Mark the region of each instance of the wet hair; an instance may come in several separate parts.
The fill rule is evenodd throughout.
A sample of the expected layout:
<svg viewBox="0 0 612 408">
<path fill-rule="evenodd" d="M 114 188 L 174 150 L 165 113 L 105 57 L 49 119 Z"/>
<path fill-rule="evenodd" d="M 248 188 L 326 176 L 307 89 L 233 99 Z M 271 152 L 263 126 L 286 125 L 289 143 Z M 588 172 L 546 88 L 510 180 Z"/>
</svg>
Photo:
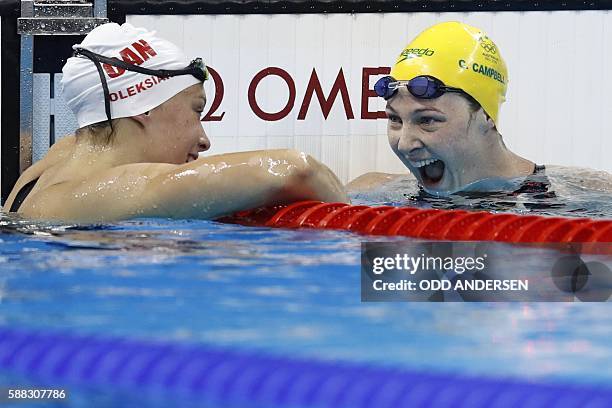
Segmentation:
<svg viewBox="0 0 612 408">
<path fill-rule="evenodd" d="M 116 135 L 116 131 L 118 119 L 114 119 L 112 122 L 112 128 L 108 121 L 104 121 L 91 124 L 76 130 L 75 134 L 77 138 L 86 136 L 87 135 L 89 136 L 94 144 L 107 146 L 106 145 L 111 145 Z"/>
<path fill-rule="evenodd" d="M 473 97 L 466 93 L 461 93 L 460 95 L 468 102 L 470 109 L 473 113 L 477 112 L 481 107 L 480 103 L 475 99 Z"/>
</svg>

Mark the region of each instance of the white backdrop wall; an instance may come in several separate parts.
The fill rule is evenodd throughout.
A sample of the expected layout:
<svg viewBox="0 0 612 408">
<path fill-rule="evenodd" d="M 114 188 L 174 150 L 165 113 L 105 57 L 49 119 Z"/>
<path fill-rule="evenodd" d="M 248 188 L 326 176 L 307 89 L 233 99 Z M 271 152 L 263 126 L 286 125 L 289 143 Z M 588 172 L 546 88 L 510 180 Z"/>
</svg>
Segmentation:
<svg viewBox="0 0 612 408">
<path fill-rule="evenodd" d="M 211 154 L 242 150 L 290 147 L 306 151 L 326 163 L 345 181 L 369 171 L 400 172 L 404 168 L 390 150 L 386 138 L 386 119 L 363 119 L 384 109 L 384 102 L 366 94 L 362 83 L 364 68 L 389 67 L 403 47 L 424 28 L 441 21 L 458 20 L 480 27 L 496 42 L 508 65 L 510 82 L 506 105 L 502 106 L 501 127 L 506 143 L 512 150 L 538 163 L 583 166 L 612 172 L 612 162 L 608 157 L 612 150 L 612 80 L 609 74 L 612 68 L 612 15 L 609 11 L 558 12 L 443 13 L 260 15 L 128 16 L 127 22 L 155 30 L 184 49 L 189 56 L 201 56 L 218 74 L 217 80 L 206 83 L 208 115 L 218 119 L 203 124 L 212 142 Z M 341 73 L 339 91 L 326 118 L 315 91 L 308 105 L 303 104 L 313 69 L 318 76 L 324 100 Z M 223 98 L 217 91 L 218 109 L 209 110 L 215 98 L 215 82 L 223 86 Z M 268 113 L 286 112 L 273 118 L 255 114 L 257 107 Z M 266 68 L 269 75 L 262 74 L 258 84 L 253 79 Z M 370 89 L 379 75 L 372 75 L 367 84 Z M 290 92 L 290 82 L 295 83 L 295 95 Z M 255 95 L 249 103 L 249 87 Z"/>
</svg>

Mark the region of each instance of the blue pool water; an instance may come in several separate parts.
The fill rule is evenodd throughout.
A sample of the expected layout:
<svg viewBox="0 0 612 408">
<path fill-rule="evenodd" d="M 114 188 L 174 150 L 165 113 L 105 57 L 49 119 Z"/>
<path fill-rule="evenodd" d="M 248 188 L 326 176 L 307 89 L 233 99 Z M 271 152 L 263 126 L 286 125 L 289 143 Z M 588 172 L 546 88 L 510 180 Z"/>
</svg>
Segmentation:
<svg viewBox="0 0 612 408">
<path fill-rule="evenodd" d="M 354 362 L 427 372 L 606 386 L 612 385 L 612 317 L 608 304 L 552 303 L 362 303 L 360 299 L 360 247 L 363 237 L 344 232 L 304 230 L 295 231 L 227 225 L 209 221 L 145 219 L 91 226 L 33 223 L 2 214 L 0 241 L 0 326 L 217 346 L 295 358 Z M 579 197 L 571 203 L 555 198 L 565 211 L 578 215 L 611 217 L 609 196 Z M 126 395 L 77 389 L 67 406 L 87 406 L 91 395 L 96 395 L 96 406 L 120 406 Z M 411 196 L 384 197 L 376 199 L 356 194 L 356 201 L 371 203 L 405 203 Z M 36 384 L 34 380 L 0 372 L 0 388 L 22 381 Z M 523 206 L 535 197 L 512 197 L 519 212 L 553 210 Z M 479 208 L 482 198 L 458 198 L 464 206 Z M 518 268 L 513 254 L 508 252 L 508 266 Z M 440 199 L 420 201 L 420 205 L 438 205 Z M 368 238 L 390 242 L 404 238 Z"/>
</svg>

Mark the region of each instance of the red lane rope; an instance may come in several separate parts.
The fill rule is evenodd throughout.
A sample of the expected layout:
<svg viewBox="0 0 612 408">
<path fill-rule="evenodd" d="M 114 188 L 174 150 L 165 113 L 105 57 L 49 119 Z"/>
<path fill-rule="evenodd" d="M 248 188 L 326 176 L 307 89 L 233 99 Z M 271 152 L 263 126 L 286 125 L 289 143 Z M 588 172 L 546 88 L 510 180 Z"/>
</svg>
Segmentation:
<svg viewBox="0 0 612 408">
<path fill-rule="evenodd" d="M 612 242 L 612 220 L 595 220 L 584 218 L 549 217 L 534 215 L 520 215 L 508 213 L 469 212 L 462 210 L 447 210 L 384 206 L 372 207 L 362 205 L 353 206 L 342 203 L 324 203 L 316 201 L 305 201 L 287 205 L 244 211 L 218 221 L 246 225 L 291 228 L 340 229 L 371 235 L 402 236 L 425 239 L 469 241 L 531 242 L 554 243 L 585 243 Z"/>
</svg>

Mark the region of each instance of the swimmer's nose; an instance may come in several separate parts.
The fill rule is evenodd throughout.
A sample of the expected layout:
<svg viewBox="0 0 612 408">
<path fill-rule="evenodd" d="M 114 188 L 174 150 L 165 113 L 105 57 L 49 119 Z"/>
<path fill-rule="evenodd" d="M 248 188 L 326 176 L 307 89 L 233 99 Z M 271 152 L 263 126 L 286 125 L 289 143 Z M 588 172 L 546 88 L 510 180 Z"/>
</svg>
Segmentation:
<svg viewBox="0 0 612 408">
<path fill-rule="evenodd" d="M 413 137 L 407 134 L 403 134 L 398 143 L 398 150 L 403 153 L 407 155 L 413 153 L 419 149 L 423 148 L 424 146 L 422 142 L 419 138 Z"/>
<path fill-rule="evenodd" d="M 210 148 L 211 144 L 205 132 L 202 132 L 202 135 L 199 140 L 198 147 L 198 151 L 201 152 L 206 151 Z"/>
</svg>

